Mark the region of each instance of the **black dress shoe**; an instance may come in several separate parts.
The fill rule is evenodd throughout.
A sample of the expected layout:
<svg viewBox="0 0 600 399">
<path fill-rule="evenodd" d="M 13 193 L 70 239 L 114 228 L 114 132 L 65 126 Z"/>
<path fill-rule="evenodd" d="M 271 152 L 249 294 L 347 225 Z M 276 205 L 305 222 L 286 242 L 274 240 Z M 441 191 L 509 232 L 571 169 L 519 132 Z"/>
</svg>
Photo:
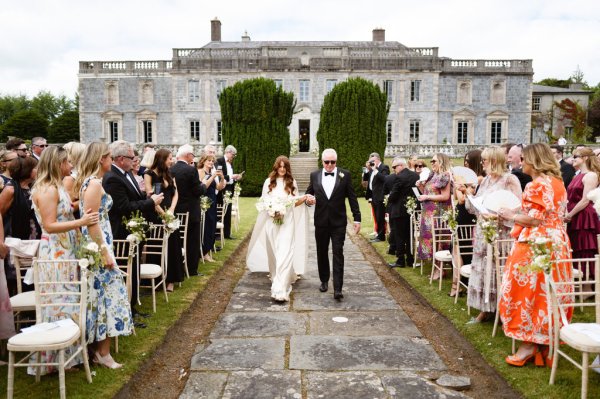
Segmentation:
<svg viewBox="0 0 600 399">
<path fill-rule="evenodd" d="M 340 292 L 334 292 L 334 299 L 339 301 L 344 298 L 343 294 Z"/>
<path fill-rule="evenodd" d="M 137 317 L 148 318 L 152 316 L 148 313 L 145 313 L 136 311 L 136 312 L 133 313 L 133 317 Z"/>
<path fill-rule="evenodd" d="M 375 239 L 371 239 L 370 242 L 374 243 L 381 242 L 385 241 L 378 238 L 373 238 Z"/>
<path fill-rule="evenodd" d="M 146 324 L 144 323 L 138 322 L 134 322 L 134 326 L 135 328 L 139 328 L 142 329 L 147 328 Z"/>
<path fill-rule="evenodd" d="M 326 283 L 321 283 L 320 288 L 319 286 L 319 291 L 322 292 L 327 292 L 328 288 L 328 284 Z"/>
<path fill-rule="evenodd" d="M 216 248 L 215 246 L 215 251 L 218 252 L 222 250 L 222 248 L 218 246 Z"/>
</svg>

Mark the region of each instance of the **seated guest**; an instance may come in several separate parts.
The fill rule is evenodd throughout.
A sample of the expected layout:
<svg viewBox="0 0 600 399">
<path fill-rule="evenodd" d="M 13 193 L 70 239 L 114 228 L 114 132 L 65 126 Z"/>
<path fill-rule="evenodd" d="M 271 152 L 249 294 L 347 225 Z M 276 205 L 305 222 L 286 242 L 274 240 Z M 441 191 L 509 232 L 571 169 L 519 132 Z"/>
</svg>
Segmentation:
<svg viewBox="0 0 600 399">
<path fill-rule="evenodd" d="M 211 199 L 212 203 L 210 208 L 205 213 L 202 247 L 205 261 L 212 262 L 214 261 L 210 253 L 214 248 L 217 220 L 217 212 L 216 191 L 224 188 L 226 182 L 222 179 L 223 175 L 222 170 L 216 170 L 212 173 L 214 164 L 216 160 L 215 155 L 204 155 L 199 161 L 198 166 L 198 170 L 200 182 L 206 187 L 206 196 Z"/>
</svg>

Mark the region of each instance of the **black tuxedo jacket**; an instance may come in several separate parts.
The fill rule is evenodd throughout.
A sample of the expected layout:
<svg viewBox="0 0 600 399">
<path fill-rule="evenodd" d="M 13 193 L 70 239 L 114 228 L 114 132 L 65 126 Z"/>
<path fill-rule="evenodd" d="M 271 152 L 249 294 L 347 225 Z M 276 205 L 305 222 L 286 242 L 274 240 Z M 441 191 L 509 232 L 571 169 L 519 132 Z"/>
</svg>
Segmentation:
<svg viewBox="0 0 600 399">
<path fill-rule="evenodd" d="M 396 173 L 392 173 L 386 177 L 384 182 L 383 191 L 384 198 L 385 200 L 385 196 L 390 194 L 398 176 Z M 389 200 L 386 208 L 386 212 L 389 213 L 390 205 Z"/>
<path fill-rule="evenodd" d="M 200 182 L 198 172 L 196 168 L 182 161 L 178 161 L 171 167 L 170 171 L 176 182 L 178 194 L 178 201 L 175 210 L 178 213 L 182 213 L 189 212 L 189 218 L 190 222 L 200 222 L 200 196 L 204 194 L 206 189 Z"/>
<path fill-rule="evenodd" d="M 405 204 L 408 197 L 414 196 L 413 188 L 419 179 L 419 174 L 409 170 L 407 167 L 398 174 L 388 199 L 388 212 L 390 218 L 408 217 L 409 215 L 406 210 Z"/>
<path fill-rule="evenodd" d="M 560 165 L 561 173 L 565 188 L 569 188 L 568 187 L 576 172 L 574 167 L 562 159 L 561 159 L 559 163 Z"/>
<path fill-rule="evenodd" d="M 306 193 L 316 196 L 314 220 L 315 227 L 344 227 L 347 223 L 347 217 L 345 200 L 348 199 L 353 217 L 354 222 L 361 222 L 361 216 L 357 198 L 353 189 L 351 179 L 350 173 L 346 170 L 338 168 L 334 188 L 329 200 L 322 185 L 322 170 L 320 169 L 311 173 L 310 180 Z"/>
<path fill-rule="evenodd" d="M 137 192 L 129 182 L 124 174 L 113 165 L 110 171 L 103 176 L 102 183 L 104 190 L 113 198 L 113 205 L 109 212 L 109 217 L 114 239 L 125 239 L 128 233 L 122 222 L 123 215 L 128 219 L 134 211 L 139 210 L 148 221 L 155 211 L 152 199 L 144 197 Z M 136 180 L 132 177 L 134 182 Z"/>
<path fill-rule="evenodd" d="M 383 202 L 384 196 L 384 185 L 386 177 L 390 174 L 389 167 L 383 163 L 379 163 L 381 164 L 377 167 L 378 173 L 373 177 L 372 184 L 372 197 L 374 202 Z"/>
<path fill-rule="evenodd" d="M 532 177 L 526 174 L 522 171 L 522 168 L 513 169 L 511 171 L 512 174 L 516 176 L 519 180 L 522 190 L 523 192 L 525 189 L 526 184 L 530 182 L 532 181 Z"/>
</svg>

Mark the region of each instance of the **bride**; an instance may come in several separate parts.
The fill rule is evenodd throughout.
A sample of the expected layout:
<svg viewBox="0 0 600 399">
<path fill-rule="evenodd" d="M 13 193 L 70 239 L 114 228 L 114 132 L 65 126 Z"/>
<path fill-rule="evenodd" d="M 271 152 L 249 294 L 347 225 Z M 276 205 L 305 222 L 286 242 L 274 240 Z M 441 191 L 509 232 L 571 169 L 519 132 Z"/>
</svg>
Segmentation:
<svg viewBox="0 0 600 399">
<path fill-rule="evenodd" d="M 263 186 L 262 194 L 259 204 L 276 203 L 285 203 L 289 205 L 284 212 L 269 213 L 265 210 L 259 213 L 252 235 L 248 250 L 247 265 L 251 272 L 269 272 L 272 283 L 271 290 L 271 297 L 277 301 L 288 301 L 293 284 L 299 276 L 304 273 L 307 253 L 308 213 L 306 206 L 301 206 L 310 195 L 298 196 L 298 190 L 296 182 L 292 177 L 289 159 L 284 156 L 279 156 L 276 160 L 270 173 Z"/>
</svg>

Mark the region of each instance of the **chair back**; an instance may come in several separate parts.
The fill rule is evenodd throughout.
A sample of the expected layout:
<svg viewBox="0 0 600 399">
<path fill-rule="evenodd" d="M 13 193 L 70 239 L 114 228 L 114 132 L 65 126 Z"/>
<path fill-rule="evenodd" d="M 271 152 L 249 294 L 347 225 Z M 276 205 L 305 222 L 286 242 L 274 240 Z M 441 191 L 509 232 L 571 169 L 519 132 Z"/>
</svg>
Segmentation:
<svg viewBox="0 0 600 399">
<path fill-rule="evenodd" d="M 80 329 L 85 341 L 87 300 L 88 284 L 88 268 L 79 265 L 79 260 L 42 260 L 34 259 L 33 263 L 36 306 L 36 323 L 43 323 L 43 314 L 58 313 L 70 316 Z"/>
<path fill-rule="evenodd" d="M 146 235 L 147 239 L 143 247 L 141 256 L 143 263 L 150 263 L 147 257 L 158 256 L 160 260 L 156 263 L 163 269 L 163 276 L 166 276 L 167 266 L 167 259 L 168 239 L 169 235 L 163 224 L 151 224 Z"/>
<path fill-rule="evenodd" d="M 514 239 L 510 238 L 511 239 L 496 239 L 493 244 L 494 257 L 496 274 L 496 280 L 498 287 L 500 287 L 504 270 L 505 265 L 509 255 L 514 245 Z"/>
<path fill-rule="evenodd" d="M 15 266 L 16 281 L 17 289 L 17 293 L 20 294 L 22 293 L 23 285 L 23 281 L 28 270 L 32 267 L 33 258 L 26 258 L 18 256 L 12 256 L 13 265 Z"/>
<path fill-rule="evenodd" d="M 454 238 L 454 243 L 458 250 L 458 256 L 461 257 L 467 255 L 473 255 L 474 251 L 473 233 L 474 231 L 475 225 L 471 224 L 465 225 L 458 225 L 457 228 L 456 233 L 453 238 Z"/>
<path fill-rule="evenodd" d="M 452 243 L 453 239 L 453 233 L 449 228 L 446 221 L 440 216 L 432 216 L 432 227 L 433 249 L 433 253 L 444 249 L 443 246 L 449 247 Z"/>
<path fill-rule="evenodd" d="M 222 223 L 224 223 L 225 215 L 227 211 L 228 204 L 220 205 L 222 204 L 217 204 L 217 220 Z"/>
<path fill-rule="evenodd" d="M 116 263 L 118 267 L 124 275 L 129 298 L 131 298 L 132 284 L 131 280 L 133 263 L 138 245 L 136 242 L 128 240 L 113 240 L 113 250 Z"/>
<path fill-rule="evenodd" d="M 187 237 L 187 228 L 188 224 L 189 212 L 184 212 L 186 213 L 177 213 L 176 215 L 179 220 L 180 224 L 179 232 L 180 232 L 182 240 L 183 240 L 183 245 L 185 245 Z"/>
</svg>

